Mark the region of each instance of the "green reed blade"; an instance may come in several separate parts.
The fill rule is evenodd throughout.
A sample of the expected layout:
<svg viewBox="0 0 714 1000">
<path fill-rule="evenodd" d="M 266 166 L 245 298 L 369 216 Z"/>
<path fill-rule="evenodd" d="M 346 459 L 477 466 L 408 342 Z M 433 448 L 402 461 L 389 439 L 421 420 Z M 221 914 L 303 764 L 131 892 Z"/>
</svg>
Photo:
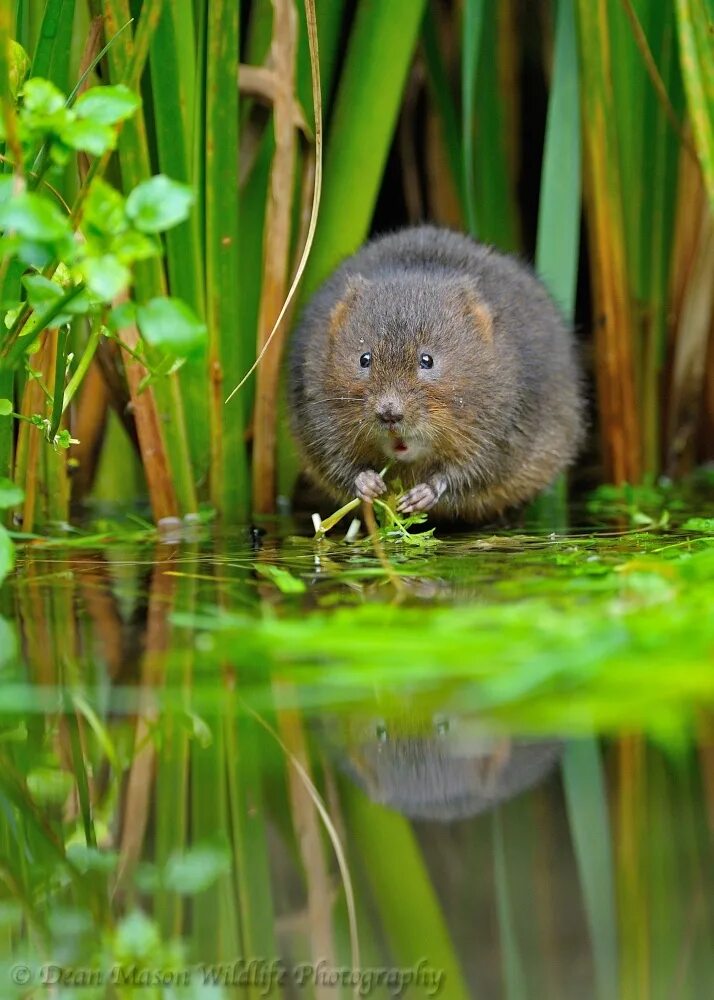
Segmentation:
<svg viewBox="0 0 714 1000">
<path fill-rule="evenodd" d="M 519 251 L 521 242 L 519 211 L 516 190 L 516 165 L 510 150 L 517 126 L 512 88 L 516 80 L 510 71 L 510 60 L 515 58 L 514 48 L 519 42 L 509 31 L 510 23 L 506 15 L 512 8 L 512 0 L 498 4 L 485 3 L 480 21 L 480 53 L 477 58 L 474 117 L 470 122 L 470 131 L 475 140 L 471 158 L 471 172 L 474 176 L 475 206 L 479 239 L 510 252 Z"/>
<path fill-rule="evenodd" d="M 193 184 L 194 157 L 193 153 L 194 111 L 196 96 L 196 40 L 193 36 L 193 20 L 186 17 L 184 0 L 164 0 L 164 8 L 151 44 L 151 88 L 159 169 L 172 178 Z M 204 315 L 204 267 L 198 206 L 195 206 L 189 219 L 165 234 L 170 292 L 184 299 L 198 315 Z M 195 481 L 203 481 L 208 474 L 210 442 L 206 385 L 206 354 L 186 363 L 178 374 L 186 410 L 191 414 L 187 429 Z"/>
<path fill-rule="evenodd" d="M 393 0 L 388 6 L 374 3 L 360 4 L 350 38 L 345 65 L 340 81 L 328 139 L 323 190 L 318 227 L 303 286 L 303 295 L 313 291 L 341 259 L 358 248 L 368 231 L 397 118 L 402 93 L 418 36 L 425 0 Z"/>
<path fill-rule="evenodd" d="M 516 934 L 516 929 L 506 861 L 503 824 L 500 810 L 496 809 L 492 816 L 492 824 L 494 859 L 494 881 L 496 892 L 497 911 L 502 959 L 501 957 L 506 1000 L 524 1000 L 528 995 L 523 961 Z"/>
<path fill-rule="evenodd" d="M 598 743 L 593 739 L 582 739 L 571 743 L 566 747 L 562 771 L 568 816 L 593 951 L 598 997 L 602 1000 L 608 1000 L 619 995 L 619 986 L 616 911 L 610 824 L 605 784 Z"/>
<path fill-rule="evenodd" d="M 459 1000 L 469 995 L 438 899 L 422 857 L 418 843 L 407 821 L 401 816 L 369 801 L 362 792 L 344 785 L 346 810 L 352 842 L 361 853 L 395 966 L 413 967 L 427 955 L 429 966 L 443 971 L 445 992 L 451 1000 Z"/>
<path fill-rule="evenodd" d="M 239 712 L 234 691 L 225 691 L 224 713 L 226 718 L 226 773 L 228 809 L 233 837 L 232 841 L 237 901 L 240 917 L 243 950 L 246 954 L 271 956 L 277 954 L 274 927 L 275 919 L 268 847 L 267 818 L 263 799 L 261 747 L 264 743 L 263 733 L 253 719 L 247 718 Z"/>
<path fill-rule="evenodd" d="M 711 0 L 675 0 L 681 64 L 687 98 L 687 105 L 700 162 L 705 181 L 710 206 L 714 209 L 714 60 L 712 56 L 712 25 L 714 21 L 714 5 Z"/>
<path fill-rule="evenodd" d="M 154 393 L 163 421 L 163 443 L 170 463 L 179 509 L 183 513 L 196 511 L 197 503 L 184 412 L 177 376 L 171 375 L 164 379 L 159 379 L 146 391 Z M 145 118 L 141 108 L 135 116 L 125 122 L 119 136 L 118 148 L 119 160 L 124 188 L 128 191 L 152 174 Z M 107 36 L 117 36 L 107 55 L 112 82 L 124 82 L 131 73 L 135 75 L 142 69 L 134 60 L 135 44 L 128 32 L 119 32 L 130 18 L 129 0 L 106 0 L 105 9 Z M 135 282 L 138 298 L 145 301 L 166 293 L 166 282 L 161 260 L 150 260 L 136 268 Z M 149 17 L 151 10 L 160 11 L 163 0 L 147 0 L 138 28 L 150 35 L 156 27 L 156 17 Z M 148 54 L 150 39 L 144 40 L 140 38 L 136 47 L 138 51 Z"/>
<path fill-rule="evenodd" d="M 577 279 L 580 232 L 581 158 L 577 40 L 573 0 L 559 0 L 556 29 L 553 75 L 547 115 L 539 206 L 536 259 L 536 269 L 566 317 L 572 322 L 574 316 Z"/>
<path fill-rule="evenodd" d="M 75 8 L 75 0 L 47 0 L 32 63 L 31 75 L 49 78 L 62 90 L 66 92 L 69 80 L 69 65 Z"/>
<path fill-rule="evenodd" d="M 486 13 L 484 0 L 466 0 L 464 5 L 462 47 L 462 96 L 463 184 L 465 196 L 467 225 L 472 236 L 477 237 L 478 229 L 476 206 L 475 173 L 475 119 L 477 74 L 484 20 Z"/>
<path fill-rule="evenodd" d="M 209 336 L 208 357 L 212 454 L 211 459 L 211 500 L 226 520 L 234 522 L 244 517 L 249 507 L 249 484 L 241 403 L 223 404 L 228 392 L 241 380 L 254 355 L 254 347 L 236 335 L 240 327 L 239 242 L 238 147 L 238 89 L 236 83 L 236 55 L 239 50 L 239 10 L 235 0 L 209 0 L 207 11 L 205 106 L 205 227 L 206 303 Z"/>
</svg>

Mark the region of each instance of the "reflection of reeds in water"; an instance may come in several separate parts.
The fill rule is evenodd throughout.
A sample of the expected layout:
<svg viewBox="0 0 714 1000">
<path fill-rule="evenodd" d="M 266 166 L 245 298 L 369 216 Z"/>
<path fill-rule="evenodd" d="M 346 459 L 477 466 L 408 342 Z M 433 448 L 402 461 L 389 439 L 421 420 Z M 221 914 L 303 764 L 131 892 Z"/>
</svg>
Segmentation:
<svg viewBox="0 0 714 1000">
<path fill-rule="evenodd" d="M 686 739 L 671 754 L 635 736 L 607 748 L 603 771 L 596 742 L 577 742 L 565 749 L 562 790 L 558 777 L 473 819 L 451 824 L 415 822 L 375 803 L 334 767 L 332 747 L 299 707 L 302 693 L 279 667 L 265 673 L 249 652 L 227 656 L 219 673 L 203 659 L 192 629 L 172 618 L 217 600 L 208 572 L 193 573 L 197 551 L 163 546 L 149 578 L 135 565 L 130 597 L 122 567 L 93 551 L 54 561 L 41 555 L 16 590 L 28 701 L 36 710 L 7 712 L 0 721 L 0 898 L 18 911 L 2 933 L 2 963 L 29 949 L 38 962 L 56 960 L 60 948 L 70 947 L 75 963 L 106 960 L 98 945 L 100 930 L 110 942 L 124 915 L 138 906 L 155 920 L 166 955 L 171 941 L 182 940 L 186 962 L 232 961 L 236 956 L 282 956 L 286 962 L 353 961 L 343 881 L 310 787 L 293 765 L 297 761 L 319 788 L 350 869 L 362 965 L 412 967 L 422 958 L 445 973 L 446 996 L 698 996 L 709 979 L 711 844 L 709 750 L 704 722 L 700 757 Z M 60 906 L 92 921 L 73 939 L 48 918 Z M 223 590 L 231 579 L 249 603 L 245 570 L 222 563 L 217 570 Z M 195 690 L 203 684 L 220 693 L 211 710 L 195 712 Z M 276 731 L 291 756 L 287 757 L 260 721 Z M 99 854 L 77 854 L 77 844 L 96 845 Z M 343 716 L 324 716 L 341 732 Z"/>
</svg>

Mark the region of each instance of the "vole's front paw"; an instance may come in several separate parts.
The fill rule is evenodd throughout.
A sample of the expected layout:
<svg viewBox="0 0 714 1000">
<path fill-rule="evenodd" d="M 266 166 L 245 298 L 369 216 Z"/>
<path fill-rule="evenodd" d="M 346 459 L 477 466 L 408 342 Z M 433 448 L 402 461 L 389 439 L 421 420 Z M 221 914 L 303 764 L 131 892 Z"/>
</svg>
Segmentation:
<svg viewBox="0 0 714 1000">
<path fill-rule="evenodd" d="M 387 487 L 382 478 L 376 471 L 369 469 L 359 473 L 355 481 L 355 487 L 357 495 L 364 501 L 370 502 L 387 491 Z"/>
<path fill-rule="evenodd" d="M 396 510 L 403 514 L 408 514 L 430 510 L 435 506 L 446 490 L 447 484 L 445 479 L 440 476 L 436 476 L 426 482 L 418 484 L 408 491 L 400 500 Z"/>
</svg>

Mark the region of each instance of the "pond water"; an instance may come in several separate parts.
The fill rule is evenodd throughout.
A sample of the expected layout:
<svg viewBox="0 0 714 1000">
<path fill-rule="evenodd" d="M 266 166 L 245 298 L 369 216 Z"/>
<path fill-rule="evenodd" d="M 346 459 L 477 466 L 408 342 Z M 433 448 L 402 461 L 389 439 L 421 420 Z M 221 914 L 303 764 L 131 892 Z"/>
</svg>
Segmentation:
<svg viewBox="0 0 714 1000">
<path fill-rule="evenodd" d="M 574 517 L 581 528 L 443 534 L 428 542 L 384 541 L 387 569 L 367 541 L 312 540 L 302 525 L 277 521 L 221 536 L 207 523 L 160 535 L 137 521 L 101 524 L 60 539 L 24 541 L 15 573 L 0 592 L 0 997 L 312 997 L 581 998 L 708 997 L 714 977 L 714 845 L 714 527 L 711 478 L 694 495 L 635 498 L 607 492 Z"/>
</svg>

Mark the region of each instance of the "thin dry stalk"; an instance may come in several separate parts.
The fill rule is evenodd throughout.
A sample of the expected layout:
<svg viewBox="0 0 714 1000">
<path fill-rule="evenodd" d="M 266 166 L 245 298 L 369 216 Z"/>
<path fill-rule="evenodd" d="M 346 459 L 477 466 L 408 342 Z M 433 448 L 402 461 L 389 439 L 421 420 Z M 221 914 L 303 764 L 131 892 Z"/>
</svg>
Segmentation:
<svg viewBox="0 0 714 1000">
<path fill-rule="evenodd" d="M 322 103 L 319 61 L 319 48 L 316 23 L 315 0 L 304 0 L 310 56 L 315 129 L 315 163 L 314 186 L 309 228 L 302 253 L 283 306 L 270 334 L 254 363 L 226 399 L 227 404 L 242 387 L 260 365 L 281 324 L 293 306 L 293 301 L 306 267 L 316 230 L 322 189 L 322 158 L 323 148 Z"/>
<path fill-rule="evenodd" d="M 297 19 L 293 0 L 273 0 L 273 36 L 270 59 L 273 70 L 273 113 L 275 140 L 275 151 L 271 169 L 264 231 L 262 289 L 259 309 L 257 351 L 258 355 L 266 347 L 286 298 L 290 258 L 291 226 L 296 150 L 296 135 L 294 126 L 295 74 L 297 48 Z M 281 358 L 286 326 L 281 324 L 258 370 L 253 429 L 253 508 L 256 513 L 270 513 L 274 507 L 276 488 L 276 456 L 278 397 Z"/>
</svg>

